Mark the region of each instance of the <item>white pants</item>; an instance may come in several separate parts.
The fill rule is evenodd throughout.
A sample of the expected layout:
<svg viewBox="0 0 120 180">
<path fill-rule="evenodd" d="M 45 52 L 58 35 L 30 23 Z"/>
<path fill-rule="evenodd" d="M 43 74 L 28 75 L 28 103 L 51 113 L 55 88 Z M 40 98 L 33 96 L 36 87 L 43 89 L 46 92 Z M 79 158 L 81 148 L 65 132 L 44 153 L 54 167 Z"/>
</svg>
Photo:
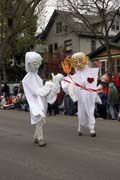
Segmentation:
<svg viewBox="0 0 120 180">
<path fill-rule="evenodd" d="M 89 129 L 90 133 L 95 133 L 95 120 L 94 113 L 92 116 L 92 113 L 90 117 L 86 117 L 84 121 L 84 117 L 82 117 L 82 115 L 78 117 L 78 132 L 82 131 L 81 132 L 84 131 L 82 129 L 84 128 L 82 127 L 87 127 Z M 81 120 L 82 118 L 82 122 Z"/>
<path fill-rule="evenodd" d="M 81 122 L 78 118 L 78 132 L 83 132 L 83 127 L 88 127 L 88 128 L 90 132 L 91 133 L 95 133 L 95 123 L 89 123 L 88 126 L 81 126 Z"/>
<path fill-rule="evenodd" d="M 43 122 L 42 121 L 40 122 L 35 125 L 35 129 L 34 138 L 37 139 L 39 140 L 37 141 L 43 140 L 44 139 L 43 132 Z"/>
</svg>

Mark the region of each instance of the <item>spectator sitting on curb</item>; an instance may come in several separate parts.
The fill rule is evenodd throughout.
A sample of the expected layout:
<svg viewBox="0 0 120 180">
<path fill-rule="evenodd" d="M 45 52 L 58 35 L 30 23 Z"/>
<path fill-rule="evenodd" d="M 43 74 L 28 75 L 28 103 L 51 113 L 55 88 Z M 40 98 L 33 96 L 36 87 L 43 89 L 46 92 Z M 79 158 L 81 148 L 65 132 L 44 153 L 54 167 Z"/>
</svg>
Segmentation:
<svg viewBox="0 0 120 180">
<path fill-rule="evenodd" d="M 3 105 L 3 108 L 7 110 L 11 109 L 15 109 L 15 106 L 13 102 L 13 98 L 12 95 L 9 95 L 6 101 L 6 104 Z"/>
</svg>

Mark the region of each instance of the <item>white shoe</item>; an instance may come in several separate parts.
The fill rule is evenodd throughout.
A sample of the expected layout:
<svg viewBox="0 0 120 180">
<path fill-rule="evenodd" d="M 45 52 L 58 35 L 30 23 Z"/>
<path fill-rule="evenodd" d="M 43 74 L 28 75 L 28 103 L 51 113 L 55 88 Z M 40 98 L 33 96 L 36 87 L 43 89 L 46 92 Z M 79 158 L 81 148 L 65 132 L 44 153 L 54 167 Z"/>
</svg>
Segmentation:
<svg viewBox="0 0 120 180">
<path fill-rule="evenodd" d="M 48 144 L 43 140 L 39 140 L 38 142 L 38 146 L 43 147 L 44 147 Z"/>
</svg>

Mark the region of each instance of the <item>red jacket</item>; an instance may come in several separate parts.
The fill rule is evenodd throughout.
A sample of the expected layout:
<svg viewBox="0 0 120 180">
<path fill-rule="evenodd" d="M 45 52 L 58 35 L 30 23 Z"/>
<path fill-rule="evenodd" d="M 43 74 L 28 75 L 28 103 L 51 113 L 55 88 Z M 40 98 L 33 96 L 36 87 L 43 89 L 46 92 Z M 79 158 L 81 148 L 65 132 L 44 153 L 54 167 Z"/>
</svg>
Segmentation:
<svg viewBox="0 0 120 180">
<path fill-rule="evenodd" d="M 112 80 L 115 86 L 118 87 L 119 86 L 119 82 L 117 74 L 116 76 L 115 74 Z"/>
</svg>

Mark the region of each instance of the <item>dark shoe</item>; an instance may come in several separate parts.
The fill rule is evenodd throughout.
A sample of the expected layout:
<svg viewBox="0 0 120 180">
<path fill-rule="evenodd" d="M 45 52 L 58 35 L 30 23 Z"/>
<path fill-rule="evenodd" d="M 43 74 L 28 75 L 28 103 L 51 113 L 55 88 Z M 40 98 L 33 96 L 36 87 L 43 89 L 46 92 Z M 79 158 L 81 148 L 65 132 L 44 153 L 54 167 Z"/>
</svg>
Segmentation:
<svg viewBox="0 0 120 180">
<path fill-rule="evenodd" d="M 78 136 L 82 136 L 84 134 L 82 132 L 78 132 Z"/>
<path fill-rule="evenodd" d="M 48 144 L 47 143 L 43 141 L 45 140 L 40 140 L 39 142 L 38 140 L 38 146 L 40 147 L 44 147 Z"/>
<path fill-rule="evenodd" d="M 91 138 L 92 137 L 96 137 L 96 133 L 90 133 Z"/>
<path fill-rule="evenodd" d="M 38 144 L 38 139 L 36 139 L 38 138 L 34 139 L 34 143 L 37 144 Z"/>
</svg>

